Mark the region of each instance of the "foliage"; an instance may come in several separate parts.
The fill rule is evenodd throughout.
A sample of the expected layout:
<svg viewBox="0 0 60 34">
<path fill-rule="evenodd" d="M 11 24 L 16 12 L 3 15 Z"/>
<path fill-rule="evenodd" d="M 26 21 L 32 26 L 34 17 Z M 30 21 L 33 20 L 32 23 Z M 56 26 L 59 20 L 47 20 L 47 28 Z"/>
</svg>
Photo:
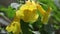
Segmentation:
<svg viewBox="0 0 60 34">
<path fill-rule="evenodd" d="M 9 6 L 8 7 L 0 6 L 0 12 L 4 12 L 7 17 L 11 19 L 12 18 L 14 17 L 15 13 L 16 10 L 13 8 Z"/>
</svg>

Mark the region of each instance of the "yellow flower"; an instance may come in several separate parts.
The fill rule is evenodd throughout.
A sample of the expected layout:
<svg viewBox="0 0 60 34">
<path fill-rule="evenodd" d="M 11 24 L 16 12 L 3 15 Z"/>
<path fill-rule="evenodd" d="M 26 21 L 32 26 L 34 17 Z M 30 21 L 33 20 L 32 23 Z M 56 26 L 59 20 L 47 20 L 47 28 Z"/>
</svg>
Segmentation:
<svg viewBox="0 0 60 34">
<path fill-rule="evenodd" d="M 8 32 L 13 32 L 13 34 L 19 34 L 21 31 L 22 33 L 20 23 L 20 18 L 18 12 L 16 12 L 16 14 L 13 20 L 10 25 L 7 26 L 6 29 Z"/>
<path fill-rule="evenodd" d="M 36 7 L 35 3 L 33 3 L 29 1 L 27 1 L 26 4 L 22 5 L 18 11 L 17 11 L 20 16 L 21 19 L 25 22 L 35 22 L 38 18 L 39 15 L 38 15 L 36 11 L 37 11 L 37 7 Z"/>
<path fill-rule="evenodd" d="M 41 5 L 37 4 L 37 7 L 40 12 L 42 15 L 41 21 L 43 24 L 47 24 L 48 21 L 50 17 L 50 15 L 52 8 L 50 7 L 49 6 L 47 11 L 46 11 L 43 9 Z"/>
<path fill-rule="evenodd" d="M 51 15 L 50 13 L 51 13 L 52 8 L 50 6 L 47 11 L 42 18 L 42 22 L 43 24 L 47 24 L 47 22 L 48 22 Z"/>
<path fill-rule="evenodd" d="M 13 32 L 13 34 L 19 34 L 21 32 L 20 23 L 18 22 L 14 22 L 16 21 L 13 22 L 9 25 L 6 27 L 6 30 L 9 32 Z"/>
</svg>

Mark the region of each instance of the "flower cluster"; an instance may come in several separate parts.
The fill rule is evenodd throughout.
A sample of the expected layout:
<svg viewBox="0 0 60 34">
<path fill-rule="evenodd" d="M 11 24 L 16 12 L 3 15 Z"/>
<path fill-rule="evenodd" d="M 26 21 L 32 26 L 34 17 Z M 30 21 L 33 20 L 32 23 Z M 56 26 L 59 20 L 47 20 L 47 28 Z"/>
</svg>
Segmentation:
<svg viewBox="0 0 60 34">
<path fill-rule="evenodd" d="M 36 21 L 38 19 L 39 15 L 37 12 L 38 9 L 39 11 L 42 15 L 42 16 L 41 20 L 43 24 L 46 24 L 48 19 L 49 19 L 49 16 L 51 12 L 51 10 L 50 6 L 46 12 L 42 7 L 42 6 L 35 2 L 33 1 L 35 0 L 32 0 L 32 2 L 29 0 L 27 1 L 26 2 L 26 3 L 19 8 L 20 9 L 16 11 L 16 15 L 12 23 L 8 26 L 7 26 L 6 30 L 9 32 L 18 33 L 21 31 L 20 27 L 21 29 L 20 23 L 20 19 L 21 19 L 25 22 L 32 22 L 32 23 Z"/>
</svg>

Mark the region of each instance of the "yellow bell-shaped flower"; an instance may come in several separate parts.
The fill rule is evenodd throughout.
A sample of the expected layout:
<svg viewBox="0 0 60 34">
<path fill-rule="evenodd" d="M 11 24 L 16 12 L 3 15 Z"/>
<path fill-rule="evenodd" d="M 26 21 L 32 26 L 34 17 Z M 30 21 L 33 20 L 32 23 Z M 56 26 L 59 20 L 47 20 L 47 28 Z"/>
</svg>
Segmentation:
<svg viewBox="0 0 60 34">
<path fill-rule="evenodd" d="M 21 32 L 20 23 L 13 21 L 15 22 L 12 22 L 8 27 L 7 25 L 6 29 L 8 32 L 12 32 L 14 34 L 19 34 Z"/>
<path fill-rule="evenodd" d="M 17 11 L 21 18 L 24 22 L 35 22 L 38 18 L 39 15 L 38 14 L 36 11 L 37 11 L 37 7 L 36 7 L 35 3 L 33 3 L 29 1 L 28 1 L 23 5 L 22 5 L 18 11 Z"/>
</svg>

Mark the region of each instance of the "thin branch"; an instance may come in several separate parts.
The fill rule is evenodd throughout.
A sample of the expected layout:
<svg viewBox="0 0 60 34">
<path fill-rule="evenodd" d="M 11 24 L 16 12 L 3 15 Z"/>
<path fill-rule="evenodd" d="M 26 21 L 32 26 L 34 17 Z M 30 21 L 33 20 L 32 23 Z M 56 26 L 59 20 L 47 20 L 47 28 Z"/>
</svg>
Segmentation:
<svg viewBox="0 0 60 34">
<path fill-rule="evenodd" d="M 11 22 L 11 20 L 7 18 L 4 14 L 5 13 L 0 12 L 0 14 L 3 18 L 9 22 Z"/>
</svg>

